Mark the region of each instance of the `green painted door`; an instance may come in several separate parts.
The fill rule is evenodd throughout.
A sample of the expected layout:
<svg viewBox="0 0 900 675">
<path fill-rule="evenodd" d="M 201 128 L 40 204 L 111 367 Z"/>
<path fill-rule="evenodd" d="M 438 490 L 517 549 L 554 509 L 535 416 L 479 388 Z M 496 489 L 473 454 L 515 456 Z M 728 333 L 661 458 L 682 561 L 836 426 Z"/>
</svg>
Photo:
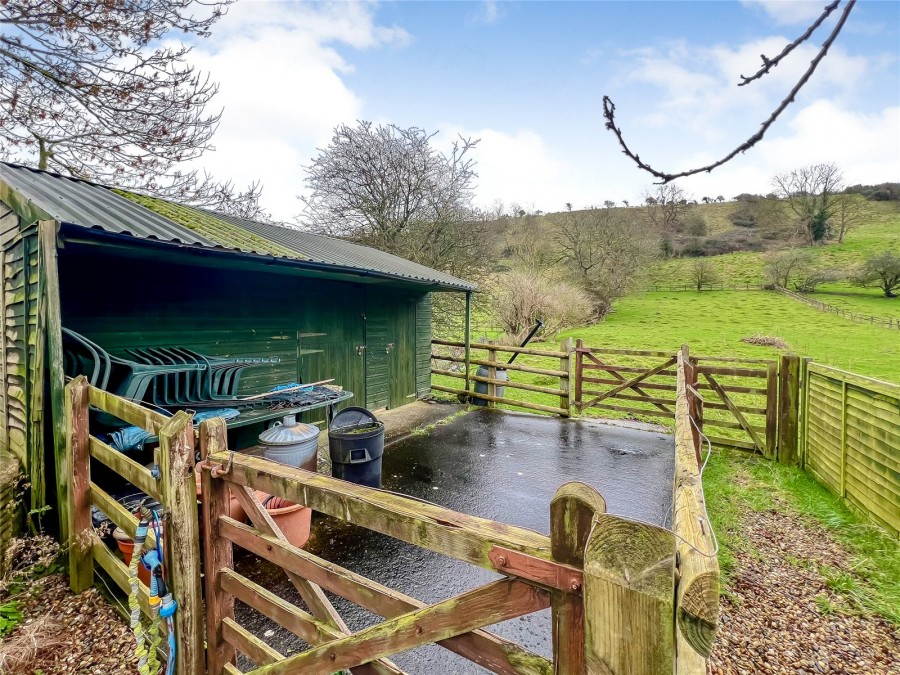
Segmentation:
<svg viewBox="0 0 900 675">
<path fill-rule="evenodd" d="M 416 321 L 416 313 L 415 300 L 410 298 L 397 298 L 391 309 L 389 316 L 389 338 L 386 348 L 388 359 L 389 389 L 389 407 L 394 408 L 416 400 L 416 379 L 415 375 L 416 355 L 415 331 Z"/>
<path fill-rule="evenodd" d="M 388 347 L 388 312 L 390 305 L 380 293 L 378 288 L 374 290 L 368 289 L 365 311 L 365 344 L 366 406 L 374 410 L 387 407 L 389 402 L 388 395 Z"/>
</svg>

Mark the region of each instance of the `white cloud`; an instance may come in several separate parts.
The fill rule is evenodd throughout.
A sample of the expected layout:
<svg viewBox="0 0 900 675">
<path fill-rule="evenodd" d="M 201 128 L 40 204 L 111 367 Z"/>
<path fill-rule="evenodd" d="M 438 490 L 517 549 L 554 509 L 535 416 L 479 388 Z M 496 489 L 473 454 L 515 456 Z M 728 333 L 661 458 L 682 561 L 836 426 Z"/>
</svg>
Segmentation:
<svg viewBox="0 0 900 675">
<path fill-rule="evenodd" d="M 772 18 L 778 24 L 810 23 L 821 14 L 826 4 L 825 0 L 743 0 L 743 4 L 751 6 L 757 6 Z"/>
<path fill-rule="evenodd" d="M 667 115 L 672 124 L 681 128 L 689 128 L 711 143 L 723 138 L 728 125 L 725 118 L 755 110 L 759 124 L 787 94 L 802 75 L 817 51 L 815 47 L 803 45 L 761 79 L 742 87 L 737 87 L 741 75 L 752 76 L 761 65 L 760 53 L 771 57 L 780 52 L 788 40 L 781 36 L 773 36 L 745 43 L 736 47 L 721 45 L 700 48 L 690 47 L 682 42 L 673 43 L 662 49 L 629 52 L 630 64 L 622 78 L 624 82 L 647 84 L 661 91 L 662 96 L 656 98 L 657 104 L 636 120 L 650 127 L 661 127 Z M 823 61 L 800 95 L 806 99 L 826 91 L 830 97 L 845 96 L 852 92 L 867 72 L 869 61 L 863 57 L 853 56 L 836 46 Z"/>
<path fill-rule="evenodd" d="M 216 149 L 195 162 L 220 179 L 232 179 L 239 188 L 257 179 L 264 185 L 263 202 L 277 219 L 289 220 L 300 211 L 296 196 L 303 191 L 303 164 L 309 162 L 318 147 L 328 143 L 332 130 L 338 123 L 352 123 L 362 115 L 362 103 L 341 77 L 353 69 L 334 48 L 338 43 L 363 50 L 405 44 L 411 38 L 402 28 L 378 26 L 374 22 L 371 5 L 338 3 L 333 5 L 279 4 L 258 2 L 236 3 L 217 25 L 213 37 L 195 46 L 191 60 L 221 86 L 215 104 L 224 108 L 221 125 L 213 140 Z"/>
<path fill-rule="evenodd" d="M 489 24 L 493 24 L 503 17 L 504 11 L 497 0 L 483 0 L 479 5 L 473 16 L 473 20 L 479 23 Z"/>
<path fill-rule="evenodd" d="M 841 167 L 846 184 L 868 184 L 900 180 L 900 107 L 889 107 L 871 114 L 850 111 L 824 99 L 819 99 L 798 110 L 794 117 L 781 126 L 777 126 L 758 144 L 745 154 L 710 174 L 703 174 L 680 180 L 679 185 L 696 197 L 723 195 L 728 199 L 741 192 L 764 193 L 771 191 L 771 179 L 774 174 L 814 163 L 832 162 Z M 705 152 L 683 158 L 683 167 L 702 166 L 717 158 Z"/>
<path fill-rule="evenodd" d="M 477 163 L 476 170 L 478 174 L 476 204 L 486 207 L 497 199 L 508 205 L 516 203 L 526 208 L 533 208 L 549 211 L 561 210 L 568 200 L 582 205 L 591 199 L 590 191 L 579 184 L 577 169 L 557 157 L 540 135 L 530 130 L 521 130 L 512 133 L 495 129 L 465 130 L 444 124 L 444 129 L 436 139 L 437 147 L 446 152 L 452 142 L 460 135 L 480 140 L 472 154 Z"/>
</svg>

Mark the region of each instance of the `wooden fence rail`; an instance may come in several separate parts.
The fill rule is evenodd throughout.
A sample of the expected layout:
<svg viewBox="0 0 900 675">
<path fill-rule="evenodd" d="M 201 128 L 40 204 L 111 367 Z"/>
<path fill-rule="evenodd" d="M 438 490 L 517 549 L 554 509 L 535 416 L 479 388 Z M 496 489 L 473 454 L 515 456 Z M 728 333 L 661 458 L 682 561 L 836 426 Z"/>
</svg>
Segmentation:
<svg viewBox="0 0 900 675">
<path fill-rule="evenodd" d="M 900 329 L 900 318 L 882 317 L 858 313 L 828 304 L 789 290 L 782 287 L 776 287 L 775 290 L 784 295 L 814 308 L 820 311 L 835 314 L 858 323 L 865 323 L 884 327 L 890 329 Z"/>
<path fill-rule="evenodd" d="M 65 462 L 70 499 L 66 509 L 68 541 L 70 586 L 75 593 L 80 592 L 94 584 L 95 569 L 101 570 L 127 595 L 130 591 L 129 567 L 105 543 L 92 526 L 91 506 L 97 507 L 118 527 L 133 537 L 138 525 L 138 519 L 91 479 L 91 460 L 106 466 L 126 481 L 161 503 L 165 515 L 163 533 L 167 581 L 178 606 L 174 619 L 177 644 L 175 667 L 178 674 L 199 675 L 205 672 L 205 657 L 200 575 L 199 539 L 194 469 L 194 433 L 190 416 L 183 412 L 167 417 L 90 386 L 82 375 L 65 386 L 66 447 Z M 89 427 L 89 411 L 91 406 L 159 436 L 159 446 L 155 453 L 156 474 L 91 435 Z M 139 583 L 138 603 L 145 617 L 151 617 L 150 596 L 146 585 Z M 155 545 L 155 535 L 148 532 L 148 545 Z"/>
<path fill-rule="evenodd" d="M 900 386 L 813 363 L 806 363 L 803 390 L 804 395 L 801 425 L 803 467 L 845 502 L 882 526 L 896 536 L 900 535 Z"/>
</svg>

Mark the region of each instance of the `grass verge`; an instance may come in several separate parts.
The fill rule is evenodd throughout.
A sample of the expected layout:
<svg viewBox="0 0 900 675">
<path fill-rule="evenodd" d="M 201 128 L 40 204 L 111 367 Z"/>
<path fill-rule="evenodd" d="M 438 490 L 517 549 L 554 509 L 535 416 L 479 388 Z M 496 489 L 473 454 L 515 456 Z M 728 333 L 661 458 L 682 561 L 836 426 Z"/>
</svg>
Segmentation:
<svg viewBox="0 0 900 675">
<path fill-rule="evenodd" d="M 829 608 L 829 611 L 852 611 L 881 616 L 900 627 L 900 544 L 881 529 L 869 523 L 851 511 L 809 475 L 799 468 L 783 466 L 762 458 L 728 450 L 715 450 L 704 473 L 704 487 L 709 513 L 720 544 L 719 559 L 723 577 L 723 589 L 727 594 L 729 584 L 737 569 L 737 553 L 755 554 L 742 537 L 741 515 L 745 512 L 787 507 L 790 512 L 808 522 L 821 527 L 846 550 L 849 558 L 841 569 L 824 565 L 817 568 L 827 585 L 847 600 L 847 608 Z"/>
</svg>

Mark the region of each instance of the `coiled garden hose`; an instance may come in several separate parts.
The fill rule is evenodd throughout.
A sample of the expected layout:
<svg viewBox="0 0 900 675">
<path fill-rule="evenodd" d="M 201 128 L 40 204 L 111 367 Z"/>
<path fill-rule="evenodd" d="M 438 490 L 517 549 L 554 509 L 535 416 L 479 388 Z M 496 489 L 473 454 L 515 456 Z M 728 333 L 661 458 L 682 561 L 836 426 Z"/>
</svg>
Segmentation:
<svg viewBox="0 0 900 675">
<path fill-rule="evenodd" d="M 151 670 L 148 652 L 144 637 L 144 631 L 141 621 L 141 610 L 138 602 L 139 592 L 138 566 L 140 565 L 141 553 L 148 531 L 148 518 L 144 516 L 142 510 L 142 516 L 139 522 L 134 539 L 134 546 L 129 567 L 130 591 L 128 601 L 130 616 L 130 626 L 135 638 L 135 655 L 139 675 L 156 675 L 156 669 Z M 151 612 L 153 603 L 151 599 Z"/>
</svg>

